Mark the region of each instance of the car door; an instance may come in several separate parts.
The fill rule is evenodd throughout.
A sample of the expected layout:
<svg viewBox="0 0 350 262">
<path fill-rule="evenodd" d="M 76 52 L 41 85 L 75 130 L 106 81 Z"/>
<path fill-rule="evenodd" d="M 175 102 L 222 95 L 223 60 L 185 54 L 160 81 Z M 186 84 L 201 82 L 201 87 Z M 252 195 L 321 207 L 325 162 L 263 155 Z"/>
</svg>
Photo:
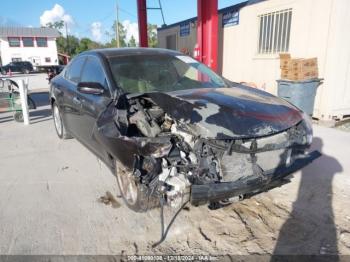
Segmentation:
<svg viewBox="0 0 350 262">
<path fill-rule="evenodd" d="M 107 106 L 111 101 L 111 93 L 109 88 L 106 74 L 102 64 L 98 57 L 90 55 L 87 59 L 84 65 L 81 75 L 81 82 L 90 82 L 97 83 L 101 84 L 104 88 L 104 93 L 98 95 L 94 94 L 78 93 L 78 98 L 81 103 L 81 116 L 77 123 L 78 127 L 78 131 L 82 140 L 82 142 L 103 159 L 105 157 L 103 148 L 100 148 L 100 144 L 94 139 L 93 134 L 94 128 L 96 128 L 96 122 L 100 114 L 105 110 Z"/>
<path fill-rule="evenodd" d="M 9 68 L 11 71 L 12 72 L 19 72 L 18 62 L 11 62 L 9 66 Z"/>
<path fill-rule="evenodd" d="M 81 76 L 81 72 L 87 56 L 77 56 L 71 63 L 66 70 L 64 76 L 64 80 L 60 84 L 59 88 L 63 93 L 62 98 L 59 102 L 60 108 L 61 106 L 62 118 L 69 133 L 70 133 L 79 140 L 81 139 L 79 131 L 80 130 L 79 125 L 81 114 L 81 106 L 82 106 L 77 90 L 77 85 L 80 81 Z"/>
</svg>

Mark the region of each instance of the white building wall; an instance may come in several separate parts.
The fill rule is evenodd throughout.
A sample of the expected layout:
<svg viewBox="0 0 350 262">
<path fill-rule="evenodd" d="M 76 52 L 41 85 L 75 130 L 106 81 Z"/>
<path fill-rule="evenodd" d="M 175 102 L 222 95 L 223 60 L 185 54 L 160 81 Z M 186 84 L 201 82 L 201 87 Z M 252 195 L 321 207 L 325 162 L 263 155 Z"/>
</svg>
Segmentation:
<svg viewBox="0 0 350 262">
<path fill-rule="evenodd" d="M 257 53 L 258 45 L 259 21 L 258 16 L 275 11 L 292 8 L 292 18 L 289 51 L 294 58 L 305 58 L 318 57 L 319 77 L 324 79 L 323 83 L 317 90 L 315 105 L 314 116 L 320 119 L 329 120 L 335 117 L 340 118 L 344 115 L 350 115 L 350 36 L 349 32 L 350 24 L 350 0 L 269 0 L 255 4 L 249 5 L 240 9 L 240 16 L 238 25 L 221 28 L 221 15 L 219 19 L 219 71 L 225 77 L 233 81 L 251 83 L 273 94 L 277 94 L 277 84 L 276 80 L 280 78 L 279 58 L 278 54 L 261 55 Z M 165 48 L 163 38 L 169 32 L 174 33 L 179 27 L 159 31 L 160 46 Z M 194 46 L 196 39 L 190 44 Z"/>
<path fill-rule="evenodd" d="M 34 47 L 23 47 L 23 43 L 21 39 L 21 47 L 10 47 L 7 38 L 0 38 L 0 54 L 3 65 L 10 63 L 12 60 L 12 58 L 20 58 L 24 61 L 31 61 L 35 67 L 35 65 L 58 65 L 58 58 L 57 53 L 56 38 L 48 38 L 47 47 L 36 47 L 36 41 L 34 41 Z M 44 58 L 51 57 L 51 62 L 46 62 Z M 39 62 L 34 64 L 33 58 L 37 58 L 34 60 Z"/>
</svg>

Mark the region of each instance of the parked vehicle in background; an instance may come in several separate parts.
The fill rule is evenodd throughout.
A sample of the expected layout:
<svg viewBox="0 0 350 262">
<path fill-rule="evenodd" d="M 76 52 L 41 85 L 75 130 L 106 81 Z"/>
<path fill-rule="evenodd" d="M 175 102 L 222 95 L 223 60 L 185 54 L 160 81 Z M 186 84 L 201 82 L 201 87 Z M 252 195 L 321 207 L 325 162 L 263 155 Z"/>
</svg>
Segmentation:
<svg viewBox="0 0 350 262">
<path fill-rule="evenodd" d="M 54 66 L 48 67 L 47 72 L 48 77 L 47 78 L 48 82 L 50 83 L 53 78 L 62 72 L 65 66 L 63 65 L 57 65 L 59 66 Z"/>
<path fill-rule="evenodd" d="M 0 68 L 1 74 L 5 75 L 10 72 L 18 72 L 22 73 L 27 74 L 33 71 L 34 69 L 32 63 L 28 61 L 15 61 L 17 62 L 12 62 Z"/>
<path fill-rule="evenodd" d="M 283 182 L 284 177 L 302 168 L 319 156 L 319 152 L 306 152 L 313 141 L 312 126 L 309 116 L 288 102 L 263 91 L 226 80 L 201 63 L 181 53 L 163 49 L 104 49 L 85 52 L 75 57 L 62 73 L 51 81 L 50 94 L 54 122 L 57 133 L 60 138 L 74 137 L 100 158 L 110 168 L 117 178 L 121 194 L 129 208 L 140 213 L 159 205 L 167 204 L 173 207 L 182 207 L 188 202 L 195 206 L 207 203 L 217 206 L 229 204 L 236 198 L 242 199 L 253 194 L 266 191 Z"/>
</svg>

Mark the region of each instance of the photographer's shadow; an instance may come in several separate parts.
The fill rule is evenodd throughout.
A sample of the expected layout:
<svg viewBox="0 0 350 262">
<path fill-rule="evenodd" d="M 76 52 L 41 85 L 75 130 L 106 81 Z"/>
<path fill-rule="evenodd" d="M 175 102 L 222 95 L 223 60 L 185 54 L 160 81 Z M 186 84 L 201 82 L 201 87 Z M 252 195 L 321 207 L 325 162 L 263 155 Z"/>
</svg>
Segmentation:
<svg viewBox="0 0 350 262">
<path fill-rule="evenodd" d="M 289 217 L 281 228 L 273 254 L 276 255 L 301 255 L 338 254 L 336 226 L 335 227 L 334 218 L 332 204 L 332 181 L 335 174 L 343 170 L 341 164 L 334 158 L 324 154 L 312 164 L 306 167 L 302 171 L 301 178 L 297 198 L 293 205 L 292 211 Z M 313 142 L 311 150 L 318 150 L 322 152 L 323 143 L 321 139 L 316 137 Z"/>
</svg>

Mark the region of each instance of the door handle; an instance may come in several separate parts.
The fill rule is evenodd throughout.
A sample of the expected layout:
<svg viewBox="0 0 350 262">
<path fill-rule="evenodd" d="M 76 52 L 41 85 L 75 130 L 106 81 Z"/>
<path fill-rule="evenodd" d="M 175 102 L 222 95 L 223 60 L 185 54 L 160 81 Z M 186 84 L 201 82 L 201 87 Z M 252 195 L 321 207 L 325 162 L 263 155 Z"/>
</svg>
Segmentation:
<svg viewBox="0 0 350 262">
<path fill-rule="evenodd" d="M 79 98 L 77 97 L 73 97 L 73 103 L 77 105 L 81 105 L 81 102 Z"/>
</svg>

